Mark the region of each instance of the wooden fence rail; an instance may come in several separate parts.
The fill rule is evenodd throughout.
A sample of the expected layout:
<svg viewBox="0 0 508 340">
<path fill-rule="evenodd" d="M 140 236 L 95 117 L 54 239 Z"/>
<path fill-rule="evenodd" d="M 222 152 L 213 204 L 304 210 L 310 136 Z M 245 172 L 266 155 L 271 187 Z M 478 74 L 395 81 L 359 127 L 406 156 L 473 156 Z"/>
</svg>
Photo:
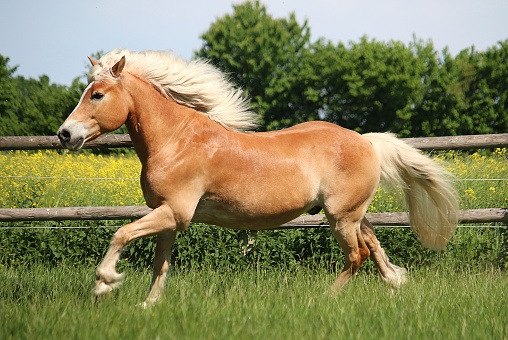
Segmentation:
<svg viewBox="0 0 508 340">
<path fill-rule="evenodd" d="M 145 206 L 116 206 L 114 207 L 75 207 L 53 208 L 38 208 L 0 209 L 0 222 L 31 221 L 53 221 L 76 220 L 112 220 L 137 219 L 142 217 L 149 213 L 151 209 Z M 475 223 L 498 222 L 508 223 L 508 208 L 490 208 L 488 209 L 480 209 L 464 210 L 459 212 L 460 223 Z M 409 225 L 409 221 L 407 213 L 403 212 L 393 212 L 391 213 L 377 213 L 367 214 L 368 219 L 373 225 L 394 226 L 402 226 Z M 312 227 L 329 226 L 324 214 L 322 214 L 301 216 L 274 229 L 285 229 L 305 227 Z"/>
<path fill-rule="evenodd" d="M 459 136 L 432 137 L 412 138 L 401 138 L 406 142 L 414 147 L 423 150 L 459 150 L 489 148 L 508 147 L 508 133 L 502 134 L 471 135 Z M 0 136 L 0 150 L 26 150 L 49 149 L 63 149 L 57 137 L 58 136 L 34 136 L 30 137 L 24 136 Z M 108 134 L 103 135 L 92 141 L 85 143 L 84 148 L 107 148 L 132 147 L 130 136 L 126 134 Z"/>
</svg>

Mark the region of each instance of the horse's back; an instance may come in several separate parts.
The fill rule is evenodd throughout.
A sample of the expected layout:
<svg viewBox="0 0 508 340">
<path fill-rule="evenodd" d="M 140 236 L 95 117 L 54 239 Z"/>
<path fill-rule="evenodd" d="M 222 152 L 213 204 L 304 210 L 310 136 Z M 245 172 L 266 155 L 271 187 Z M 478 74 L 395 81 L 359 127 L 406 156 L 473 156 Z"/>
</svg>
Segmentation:
<svg viewBox="0 0 508 340">
<path fill-rule="evenodd" d="M 338 176 L 350 178 L 371 172 L 378 178 L 379 162 L 371 143 L 359 133 L 328 122 L 320 121 L 313 121 L 296 125 L 286 129 L 274 132 L 260 133 L 271 137 L 269 143 L 274 145 L 278 149 L 284 149 L 284 155 L 278 156 L 291 155 L 296 155 L 298 162 L 312 166 L 313 172 L 322 171 L 321 176 L 335 178 L 332 173 Z"/>
<path fill-rule="evenodd" d="M 253 138 L 245 138 L 243 147 L 262 148 L 276 153 L 281 152 L 285 155 L 291 157 L 295 154 L 299 154 L 299 157 L 304 157 L 310 151 L 315 151 L 309 155 L 316 158 L 321 153 L 330 156 L 341 158 L 346 154 L 351 153 L 360 153 L 364 155 L 369 154 L 372 148 L 370 142 L 356 132 L 328 122 L 320 121 L 312 121 L 295 125 L 285 129 L 275 131 L 254 133 L 247 133 Z"/>
</svg>

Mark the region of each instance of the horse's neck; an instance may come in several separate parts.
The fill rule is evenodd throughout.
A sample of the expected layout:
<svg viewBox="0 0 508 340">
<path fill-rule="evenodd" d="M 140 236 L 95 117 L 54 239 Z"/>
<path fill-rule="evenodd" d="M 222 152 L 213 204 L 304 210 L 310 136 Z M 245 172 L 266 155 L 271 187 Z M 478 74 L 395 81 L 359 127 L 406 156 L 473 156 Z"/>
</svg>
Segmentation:
<svg viewBox="0 0 508 340">
<path fill-rule="evenodd" d="M 172 147 L 176 150 L 186 144 L 199 133 L 218 134 L 226 133 L 221 125 L 211 120 L 205 115 L 165 97 L 160 93 L 153 86 L 138 79 L 133 80 L 129 83 L 130 91 L 133 102 L 133 108 L 125 125 L 129 131 L 134 147 L 140 159 L 142 164 L 146 164 L 150 156 L 158 152 L 163 148 L 166 151 Z"/>
<path fill-rule="evenodd" d="M 157 153 L 162 147 L 166 147 L 173 141 L 176 143 L 187 137 L 185 131 L 193 122 L 193 118 L 197 113 L 193 110 L 179 104 L 165 97 L 159 93 L 151 85 L 139 80 L 131 81 L 131 94 L 133 101 L 133 108 L 126 123 L 134 147 L 142 163 L 145 164 L 150 154 Z"/>
</svg>

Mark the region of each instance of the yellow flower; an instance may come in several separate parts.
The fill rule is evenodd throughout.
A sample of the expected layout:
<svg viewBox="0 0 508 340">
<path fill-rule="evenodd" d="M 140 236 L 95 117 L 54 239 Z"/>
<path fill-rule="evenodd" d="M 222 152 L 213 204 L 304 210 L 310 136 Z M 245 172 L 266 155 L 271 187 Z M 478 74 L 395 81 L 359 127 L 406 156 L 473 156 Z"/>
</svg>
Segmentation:
<svg viewBox="0 0 508 340">
<path fill-rule="evenodd" d="M 476 200 L 476 198 L 475 191 L 470 187 L 468 187 L 464 192 L 466 198 L 473 199 L 471 200 Z"/>
</svg>

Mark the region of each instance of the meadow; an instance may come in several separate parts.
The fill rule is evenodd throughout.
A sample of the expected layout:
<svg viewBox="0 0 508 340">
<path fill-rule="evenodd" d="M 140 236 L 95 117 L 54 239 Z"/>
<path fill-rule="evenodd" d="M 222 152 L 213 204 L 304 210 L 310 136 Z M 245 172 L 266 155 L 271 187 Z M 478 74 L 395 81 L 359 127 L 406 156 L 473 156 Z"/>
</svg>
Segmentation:
<svg viewBox="0 0 508 340">
<path fill-rule="evenodd" d="M 366 274 L 357 275 L 338 296 L 330 294 L 329 286 L 336 276 L 326 271 L 302 269 L 273 271 L 217 271 L 212 269 L 174 272 L 169 276 L 165 296 L 160 304 L 145 310 L 136 305 L 144 299 L 149 282 L 149 273 L 145 271 L 129 271 L 125 284 L 112 295 L 96 300 L 90 295 L 93 269 L 80 267 L 61 267 L 50 269 L 44 266 L 36 266 L 29 270 L 0 268 L 0 338 L 7 339 L 210 339 L 417 339 L 506 339 L 508 335 L 508 324 L 505 319 L 508 272 L 484 268 L 480 271 L 450 270 L 445 267 L 438 267 L 415 270 L 410 273 L 410 281 L 400 289 L 394 290 L 383 284 L 377 277 Z"/>
<path fill-rule="evenodd" d="M 246 248 L 243 240 L 253 235 L 204 225 L 194 225 L 178 237 L 174 252 L 174 262 L 162 302 L 147 311 L 135 306 L 145 298 L 151 277 L 150 268 L 154 244 L 153 237 L 137 241 L 129 246 L 119 264 L 119 270 L 128 273 L 124 284 L 110 296 L 96 301 L 91 294 L 95 267 L 103 256 L 115 227 L 129 221 L 65 221 L 45 222 L 0 223 L 0 339 L 111 338 L 259 339 L 300 338 L 375 338 L 386 339 L 428 338 L 473 338 L 508 339 L 508 330 L 505 318 L 508 275 L 508 231 L 500 224 L 488 224 L 489 228 L 459 228 L 445 253 L 438 253 L 423 249 L 409 229 L 376 227 L 376 234 L 393 262 L 410 270 L 408 285 L 394 291 L 379 280 L 370 259 L 339 296 L 330 295 L 329 287 L 342 267 L 343 255 L 330 232 L 324 229 L 305 229 L 259 232 L 254 244 Z M 123 205 L 144 204 L 138 181 L 140 165 L 135 155 L 100 156 L 92 154 L 49 151 L 25 152 L 0 153 L 0 172 L 1 184 L 0 208 Z M 459 195 L 461 209 L 508 207 L 508 149 L 498 149 L 492 152 L 472 153 L 450 152 L 433 154 L 434 158 L 452 172 Z M 400 193 L 380 187 L 369 212 L 404 211 Z"/>
</svg>

